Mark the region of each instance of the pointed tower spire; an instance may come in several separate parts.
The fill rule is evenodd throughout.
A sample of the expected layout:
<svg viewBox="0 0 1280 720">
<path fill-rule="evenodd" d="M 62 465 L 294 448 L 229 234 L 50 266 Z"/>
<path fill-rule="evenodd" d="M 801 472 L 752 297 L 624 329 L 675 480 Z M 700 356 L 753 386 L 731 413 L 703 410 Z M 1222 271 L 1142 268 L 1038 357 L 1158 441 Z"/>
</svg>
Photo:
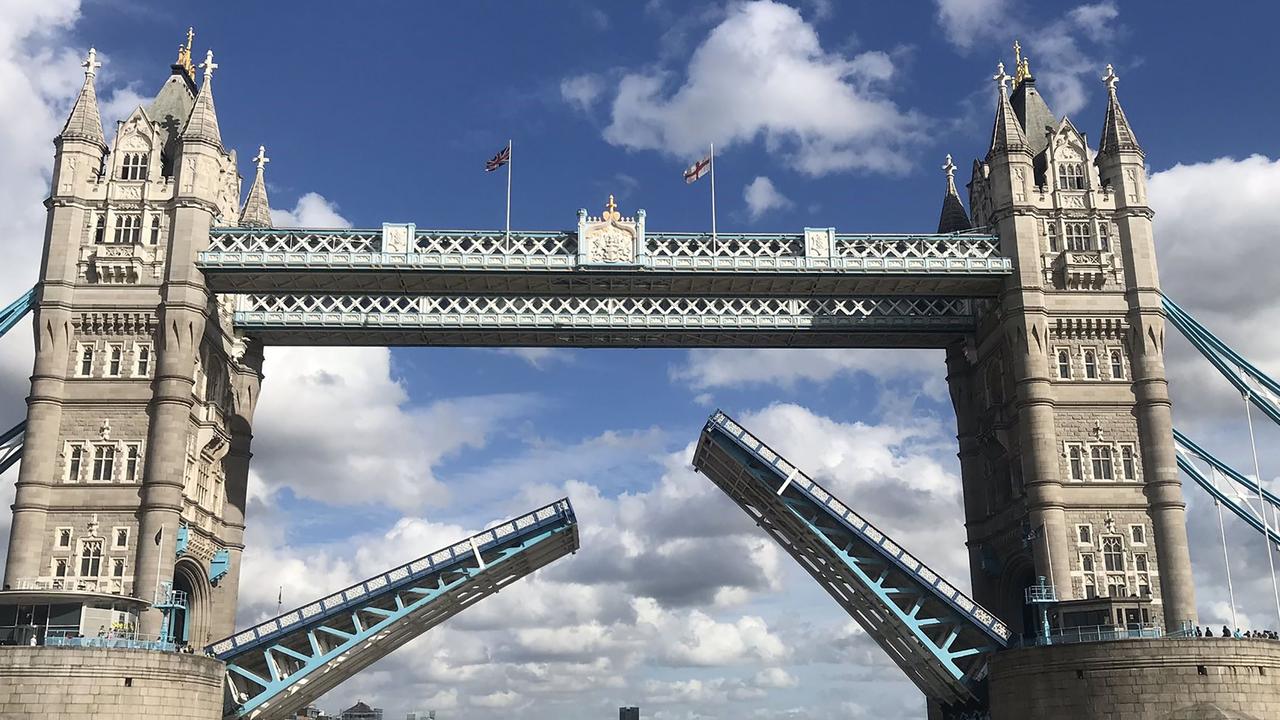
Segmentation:
<svg viewBox="0 0 1280 720">
<path fill-rule="evenodd" d="M 1108 89 L 1108 103 L 1099 145 L 1098 156 L 1102 156 L 1127 151 L 1143 154 L 1124 112 L 1118 100 L 1116 85 L 1119 79 L 1115 73 L 1112 65 L 1108 64 L 1106 68 L 1106 74 L 1102 79 Z"/>
<path fill-rule="evenodd" d="M 204 70 L 204 78 L 182 135 L 183 141 L 201 141 L 222 148 L 219 128 L 211 90 L 211 79 L 213 72 L 218 66 L 213 60 L 213 51 L 208 49 L 205 61 L 199 67 Z"/>
<path fill-rule="evenodd" d="M 1027 148 L 1026 136 L 1010 104 L 1008 94 L 1008 82 L 1010 78 L 1005 72 L 1004 63 L 999 63 L 997 67 L 997 74 L 992 78 L 997 85 L 998 104 L 988 156 L 994 153 Z"/>
<path fill-rule="evenodd" d="M 102 127 L 100 114 L 97 102 L 94 82 L 97 68 L 102 67 L 96 56 L 96 49 L 90 47 L 86 60 L 81 64 L 85 69 L 85 80 L 62 132 L 59 137 L 60 140 L 75 139 L 94 143 L 105 151 L 107 147 Z"/>
<path fill-rule="evenodd" d="M 270 160 L 265 154 L 265 147 L 260 145 L 258 152 L 254 159 L 256 166 L 256 171 L 254 180 L 242 210 L 239 223 L 243 227 L 271 227 L 271 221 L 269 204 L 264 181 L 264 167 Z"/>
<path fill-rule="evenodd" d="M 942 168 L 946 174 L 947 186 L 938 226 L 938 233 L 947 233 L 958 232 L 970 229 L 972 225 L 959 196 L 955 183 L 955 173 L 956 167 L 953 162 L 952 157 L 949 153 Z"/>
</svg>

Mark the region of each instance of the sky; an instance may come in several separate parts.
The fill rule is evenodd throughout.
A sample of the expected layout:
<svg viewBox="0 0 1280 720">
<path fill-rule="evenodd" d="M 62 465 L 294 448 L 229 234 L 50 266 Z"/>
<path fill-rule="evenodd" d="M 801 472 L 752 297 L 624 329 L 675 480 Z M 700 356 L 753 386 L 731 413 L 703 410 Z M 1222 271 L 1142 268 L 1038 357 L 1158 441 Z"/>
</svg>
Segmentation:
<svg viewBox="0 0 1280 720">
<path fill-rule="evenodd" d="M 513 140 L 513 227 L 569 229 L 582 206 L 596 212 L 613 193 L 625 214 L 643 207 L 652 230 L 703 231 L 710 225 L 708 184 L 684 185 L 678 173 L 716 143 L 719 230 L 931 231 L 944 191 L 943 157 L 951 152 L 962 169 L 986 151 L 994 108 L 993 73 L 1018 38 L 1052 108 L 1095 138 L 1103 117 L 1103 67 L 1115 64 L 1122 102 L 1146 154 L 1164 289 L 1264 370 L 1280 373 L 1274 269 L 1280 253 L 1280 151 L 1273 130 L 1280 92 L 1267 75 L 1277 10 L 1254 4 L 1215 14 L 1192 2 L 1035 3 L 1016 0 L 939 0 L 911 3 L 711 2 L 230 3 L 192 7 L 140 1 L 0 0 L 0 232 L 5 250 L 0 293 L 5 302 L 31 286 L 37 273 L 54 137 L 83 78 L 77 64 L 91 44 L 99 51 L 98 91 L 108 128 L 160 88 L 187 25 L 196 26 L 195 56 L 212 47 L 220 67 L 214 89 L 224 143 L 238 151 L 244 175 L 259 143 L 268 147 L 268 191 L 279 225 L 377 227 L 383 222 L 415 222 L 421 227 L 502 227 L 505 178 L 481 171 L 485 160 Z M 433 630 L 329 694 L 321 704 L 336 711 L 362 698 L 396 718 L 413 709 L 437 709 L 439 718 L 603 718 L 632 703 L 648 718 L 920 718 L 924 700 L 867 636 L 718 490 L 688 467 L 694 441 L 708 413 L 723 407 L 937 570 L 967 587 L 955 430 L 940 352 L 875 351 L 269 348 L 257 417 L 239 621 L 246 625 L 274 612 L 278 591 L 294 606 L 567 493 L 581 521 L 582 550 Z M 1177 425 L 1240 468 L 1252 466 L 1240 399 L 1184 342 L 1170 337 L 1168 362 Z M 1186 487 L 1201 622 L 1221 624 L 1231 617 L 1216 513 L 1198 488 Z M 1227 518 L 1232 575 L 1242 627 L 1279 627 L 1263 543 L 1240 522 Z M 0 340 L 0 421 L 21 419 L 33 352 L 25 326 Z M 1258 427 L 1262 474 L 1274 489 L 1280 458 L 1275 428 Z M 0 501 L 11 502 L 15 470 L 0 485 Z"/>
</svg>

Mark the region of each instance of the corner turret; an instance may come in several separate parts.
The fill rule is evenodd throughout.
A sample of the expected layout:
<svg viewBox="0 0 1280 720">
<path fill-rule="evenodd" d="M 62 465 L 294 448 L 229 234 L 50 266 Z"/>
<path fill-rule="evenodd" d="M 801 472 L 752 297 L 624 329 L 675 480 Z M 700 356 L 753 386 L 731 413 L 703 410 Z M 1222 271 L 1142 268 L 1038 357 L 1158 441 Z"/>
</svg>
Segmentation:
<svg viewBox="0 0 1280 720">
<path fill-rule="evenodd" d="M 964 231 L 970 229 L 972 225 L 959 196 L 955 183 L 955 173 L 956 167 L 949 153 L 942 168 L 946 174 L 947 184 L 938 226 L 938 233 L 950 233 Z"/>
<path fill-rule="evenodd" d="M 255 177 L 245 202 L 240 216 L 239 225 L 243 227 L 258 227 L 262 228 L 271 226 L 270 209 L 264 179 L 264 167 L 270 160 L 265 154 L 265 147 L 260 145 L 257 154 L 254 159 L 256 166 Z"/>
</svg>

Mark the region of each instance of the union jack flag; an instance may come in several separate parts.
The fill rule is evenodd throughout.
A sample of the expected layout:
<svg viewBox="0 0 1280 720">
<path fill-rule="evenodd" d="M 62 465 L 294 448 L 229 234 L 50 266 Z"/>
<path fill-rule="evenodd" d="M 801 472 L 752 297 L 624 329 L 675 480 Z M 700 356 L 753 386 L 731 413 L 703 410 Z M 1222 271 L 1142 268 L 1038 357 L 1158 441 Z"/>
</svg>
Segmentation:
<svg viewBox="0 0 1280 720">
<path fill-rule="evenodd" d="M 684 179 L 687 184 L 691 184 L 708 173 L 711 161 L 711 156 L 709 155 L 696 162 L 686 170 L 684 172 Z"/>
<path fill-rule="evenodd" d="M 508 145 L 501 150 L 485 163 L 485 172 L 493 172 L 505 165 L 510 161 L 511 147 Z"/>
</svg>

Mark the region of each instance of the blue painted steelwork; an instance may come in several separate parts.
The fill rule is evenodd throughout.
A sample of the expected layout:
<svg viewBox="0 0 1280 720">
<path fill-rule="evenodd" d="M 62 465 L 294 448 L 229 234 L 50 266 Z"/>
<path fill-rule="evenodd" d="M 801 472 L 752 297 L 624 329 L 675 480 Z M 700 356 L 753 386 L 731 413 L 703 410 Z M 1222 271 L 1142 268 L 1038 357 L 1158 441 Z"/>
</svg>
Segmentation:
<svg viewBox="0 0 1280 720">
<path fill-rule="evenodd" d="M 1280 423 L 1280 383 L 1272 379 L 1233 350 L 1169 298 L 1163 297 L 1163 306 L 1170 323 L 1185 336 L 1200 353 L 1240 392 L 1256 407 L 1274 422 Z"/>
<path fill-rule="evenodd" d="M 877 642 L 928 697 L 948 707 L 950 715 L 970 712 L 983 706 L 988 655 L 1009 645 L 1013 634 L 1004 623 L 906 551 L 725 414 L 717 411 L 707 422 L 695 452 L 694 465 L 744 509 L 750 517 L 796 559 Z"/>
<path fill-rule="evenodd" d="M 1239 485 L 1248 493 L 1256 496 L 1259 489 L 1257 484 L 1192 441 L 1182 433 L 1173 429 L 1178 467 L 1219 502 L 1259 532 L 1264 534 L 1274 543 L 1280 546 L 1280 534 L 1259 516 L 1259 512 L 1246 502 L 1229 496 L 1207 475 L 1196 465 L 1195 460 L 1203 461 L 1220 474 Z M 1280 507 L 1280 498 L 1262 488 L 1262 495 L 1265 502 Z"/>
<path fill-rule="evenodd" d="M 216 550 L 211 560 L 208 570 L 208 578 L 213 585 L 229 572 L 230 560 L 229 551 L 225 548 Z"/>
<path fill-rule="evenodd" d="M 21 459 L 25 434 L 26 420 L 24 420 L 0 435 L 0 473 L 1 475 Z"/>
<path fill-rule="evenodd" d="M 285 718 L 365 667 L 453 615 L 516 580 L 579 548 L 576 519 L 568 499 L 563 499 L 430 554 L 209 645 L 206 650 L 227 663 L 228 718 Z"/>
<path fill-rule="evenodd" d="M 185 553 L 188 547 L 190 530 L 186 524 L 180 524 L 176 532 L 175 549 L 175 555 L 179 556 Z"/>
<path fill-rule="evenodd" d="M 11 329 L 35 306 L 35 288 L 32 288 L 7 306 L 0 310 L 0 336 L 4 335 Z"/>
</svg>

